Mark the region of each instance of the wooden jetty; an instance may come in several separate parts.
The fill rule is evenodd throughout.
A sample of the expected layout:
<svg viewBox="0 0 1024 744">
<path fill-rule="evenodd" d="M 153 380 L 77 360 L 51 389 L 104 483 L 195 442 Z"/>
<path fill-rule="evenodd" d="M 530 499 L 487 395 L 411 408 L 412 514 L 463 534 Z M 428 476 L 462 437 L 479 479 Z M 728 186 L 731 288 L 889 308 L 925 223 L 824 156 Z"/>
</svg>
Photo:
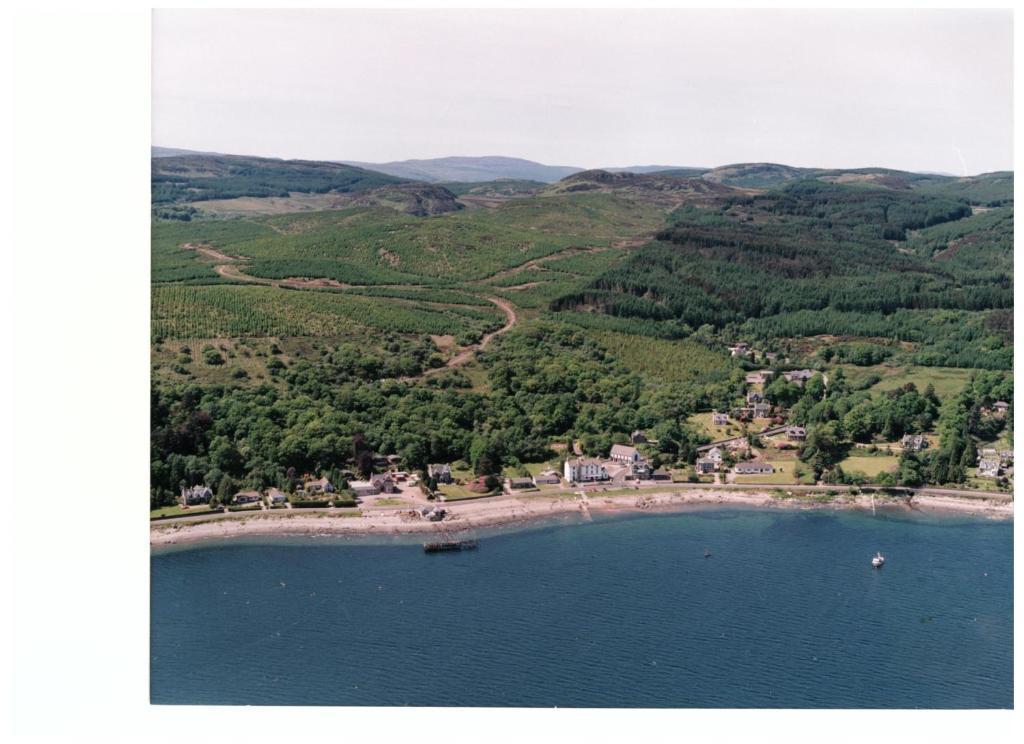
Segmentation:
<svg viewBox="0 0 1024 744">
<path fill-rule="evenodd" d="M 475 535 L 470 527 L 464 525 L 460 528 L 452 529 L 442 527 L 439 531 L 439 540 L 424 543 L 424 553 L 431 553 L 454 552 L 477 549 L 478 543 Z"/>
<path fill-rule="evenodd" d="M 430 553 L 451 552 L 476 549 L 477 545 L 477 541 L 473 538 L 468 540 L 448 540 L 435 542 L 431 542 L 424 544 L 424 553 Z"/>
</svg>

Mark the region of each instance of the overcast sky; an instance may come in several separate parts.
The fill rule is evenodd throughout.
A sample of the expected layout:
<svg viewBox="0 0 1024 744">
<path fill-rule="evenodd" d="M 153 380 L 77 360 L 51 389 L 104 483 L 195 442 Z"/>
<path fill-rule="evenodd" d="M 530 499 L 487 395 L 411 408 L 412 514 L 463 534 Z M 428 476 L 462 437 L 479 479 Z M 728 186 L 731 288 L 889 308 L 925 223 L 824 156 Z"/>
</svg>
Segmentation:
<svg viewBox="0 0 1024 744">
<path fill-rule="evenodd" d="M 637 11 L 155 11 L 153 65 L 154 145 L 289 158 L 380 161 L 459 155 L 506 155 L 581 167 L 657 164 L 707 166 L 756 161 L 827 167 L 876 166 L 967 174 L 1012 168 L 1012 17 L 1009 11 Z"/>
</svg>

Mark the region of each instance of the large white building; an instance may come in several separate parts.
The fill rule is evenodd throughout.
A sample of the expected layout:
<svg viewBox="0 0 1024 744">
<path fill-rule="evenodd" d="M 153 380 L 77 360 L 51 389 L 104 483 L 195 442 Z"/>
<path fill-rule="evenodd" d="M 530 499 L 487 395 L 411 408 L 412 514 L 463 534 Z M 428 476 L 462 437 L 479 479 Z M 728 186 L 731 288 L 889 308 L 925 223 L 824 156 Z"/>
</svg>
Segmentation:
<svg viewBox="0 0 1024 744">
<path fill-rule="evenodd" d="M 590 482 L 608 479 L 607 471 L 599 460 L 591 458 L 578 458 L 574 459 L 566 460 L 564 470 L 564 477 L 567 482 Z"/>
</svg>

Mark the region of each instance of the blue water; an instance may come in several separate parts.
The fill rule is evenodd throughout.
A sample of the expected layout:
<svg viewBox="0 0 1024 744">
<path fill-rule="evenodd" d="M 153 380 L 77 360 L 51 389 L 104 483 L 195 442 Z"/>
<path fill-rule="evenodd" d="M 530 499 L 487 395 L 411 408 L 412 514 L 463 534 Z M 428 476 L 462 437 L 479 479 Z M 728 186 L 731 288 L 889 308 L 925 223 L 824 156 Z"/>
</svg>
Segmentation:
<svg viewBox="0 0 1024 744">
<path fill-rule="evenodd" d="M 777 511 L 705 511 L 668 515 L 606 518 L 588 524 L 553 526 L 484 537 L 477 551 L 427 556 L 418 543 L 363 544 L 313 539 L 213 546 L 155 553 L 152 558 L 151 697 L 154 703 L 227 704 L 691 707 L 851 707 L 1012 708 L 1012 523 L 783 510 Z M 883 570 L 872 570 L 869 559 L 879 549 L 889 557 Z"/>
</svg>

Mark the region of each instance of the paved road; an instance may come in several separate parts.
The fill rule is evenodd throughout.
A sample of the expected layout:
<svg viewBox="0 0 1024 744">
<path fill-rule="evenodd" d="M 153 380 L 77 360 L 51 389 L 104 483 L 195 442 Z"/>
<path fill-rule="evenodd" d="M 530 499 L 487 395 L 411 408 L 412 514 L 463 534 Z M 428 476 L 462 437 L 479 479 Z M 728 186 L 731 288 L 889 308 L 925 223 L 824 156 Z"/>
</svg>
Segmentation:
<svg viewBox="0 0 1024 744">
<path fill-rule="evenodd" d="M 633 487 L 638 494 L 664 492 L 668 490 L 690 490 L 760 492 L 780 490 L 793 492 L 830 491 L 848 492 L 855 487 L 864 492 L 943 496 L 980 500 L 1013 501 L 1013 493 L 986 492 L 941 488 L 905 488 L 883 489 L 879 487 L 861 487 L 842 485 L 813 485 L 791 484 L 768 485 L 758 484 L 728 484 L 647 482 Z M 513 501 L 523 498 L 540 498 L 551 496 L 579 494 L 581 489 L 577 487 L 552 490 L 534 494 L 503 494 L 471 500 L 465 503 Z M 203 516 L 187 516 L 162 519 L 151 523 L 158 524 L 228 518 L 240 516 L 252 516 L 252 512 L 228 512 L 224 513 L 213 513 Z M 597 486 L 584 489 L 584 499 L 589 495 L 599 496 L 604 491 L 622 491 L 630 486 Z M 404 507 L 370 507 L 368 511 L 404 510 L 421 508 L 422 504 L 417 503 Z M 290 513 L 344 511 L 340 509 L 327 508 L 292 510 Z M 456 507 L 462 502 L 445 502 L 445 508 Z"/>
</svg>

